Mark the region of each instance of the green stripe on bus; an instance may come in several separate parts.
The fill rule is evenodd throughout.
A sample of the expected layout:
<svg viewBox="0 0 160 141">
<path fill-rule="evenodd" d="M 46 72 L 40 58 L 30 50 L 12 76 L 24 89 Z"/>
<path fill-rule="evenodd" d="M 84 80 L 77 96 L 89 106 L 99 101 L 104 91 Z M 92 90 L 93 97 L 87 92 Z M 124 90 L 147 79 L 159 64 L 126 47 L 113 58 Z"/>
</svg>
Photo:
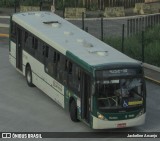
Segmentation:
<svg viewBox="0 0 160 141">
<path fill-rule="evenodd" d="M 82 60 L 69 51 L 67 51 L 66 54 L 67 57 L 72 60 L 81 67 L 90 73 L 93 73 L 93 67 L 91 66 L 87 63 Z"/>
</svg>

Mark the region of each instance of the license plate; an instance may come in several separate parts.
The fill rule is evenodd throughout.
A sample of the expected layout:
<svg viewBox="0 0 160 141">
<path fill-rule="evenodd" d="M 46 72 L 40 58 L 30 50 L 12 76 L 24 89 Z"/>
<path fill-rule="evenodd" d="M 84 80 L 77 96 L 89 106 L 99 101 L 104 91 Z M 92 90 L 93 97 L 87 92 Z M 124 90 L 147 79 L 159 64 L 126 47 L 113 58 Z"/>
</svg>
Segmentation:
<svg viewBox="0 0 160 141">
<path fill-rule="evenodd" d="M 119 123 L 118 125 L 117 123 L 117 128 L 125 128 L 126 127 L 126 123 Z"/>
</svg>

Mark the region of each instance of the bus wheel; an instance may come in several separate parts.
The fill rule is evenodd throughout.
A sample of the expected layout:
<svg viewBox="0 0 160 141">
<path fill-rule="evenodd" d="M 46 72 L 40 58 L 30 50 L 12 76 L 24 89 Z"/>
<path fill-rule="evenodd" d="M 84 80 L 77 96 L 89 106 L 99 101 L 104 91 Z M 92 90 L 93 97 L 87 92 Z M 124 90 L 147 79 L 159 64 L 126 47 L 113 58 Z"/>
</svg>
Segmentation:
<svg viewBox="0 0 160 141">
<path fill-rule="evenodd" d="M 34 87 L 34 84 L 32 82 L 32 72 L 30 67 L 29 64 L 26 68 L 26 79 L 27 83 L 30 87 Z"/>
<path fill-rule="evenodd" d="M 77 106 L 75 100 L 72 100 L 70 104 L 69 113 L 70 111 L 70 117 L 72 121 L 76 122 L 80 121 L 77 119 Z"/>
</svg>

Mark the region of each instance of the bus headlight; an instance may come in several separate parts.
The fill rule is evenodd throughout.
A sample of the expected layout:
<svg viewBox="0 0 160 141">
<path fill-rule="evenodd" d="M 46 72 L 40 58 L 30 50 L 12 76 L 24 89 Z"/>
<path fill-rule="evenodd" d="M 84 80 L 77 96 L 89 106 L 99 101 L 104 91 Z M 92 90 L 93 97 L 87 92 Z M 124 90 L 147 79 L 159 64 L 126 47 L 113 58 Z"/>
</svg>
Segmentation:
<svg viewBox="0 0 160 141">
<path fill-rule="evenodd" d="M 99 119 L 104 120 L 105 118 L 102 114 L 98 113 L 97 114 Z"/>
<path fill-rule="evenodd" d="M 136 117 L 137 117 L 141 116 L 144 112 L 144 109 L 142 109 L 138 114 Z"/>
</svg>

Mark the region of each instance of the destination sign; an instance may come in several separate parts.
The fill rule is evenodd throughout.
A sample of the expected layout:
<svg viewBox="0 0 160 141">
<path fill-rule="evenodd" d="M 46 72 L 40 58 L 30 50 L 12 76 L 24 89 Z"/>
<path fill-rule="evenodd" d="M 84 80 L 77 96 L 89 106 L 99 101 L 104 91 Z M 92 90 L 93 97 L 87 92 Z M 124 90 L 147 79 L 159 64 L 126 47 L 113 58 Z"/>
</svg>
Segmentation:
<svg viewBox="0 0 160 141">
<path fill-rule="evenodd" d="M 101 79 L 102 78 L 112 77 L 125 76 L 133 76 L 137 75 L 142 74 L 142 71 L 141 71 L 137 69 L 114 69 L 112 70 L 107 70 L 97 71 L 96 73 L 96 77 Z"/>
</svg>

